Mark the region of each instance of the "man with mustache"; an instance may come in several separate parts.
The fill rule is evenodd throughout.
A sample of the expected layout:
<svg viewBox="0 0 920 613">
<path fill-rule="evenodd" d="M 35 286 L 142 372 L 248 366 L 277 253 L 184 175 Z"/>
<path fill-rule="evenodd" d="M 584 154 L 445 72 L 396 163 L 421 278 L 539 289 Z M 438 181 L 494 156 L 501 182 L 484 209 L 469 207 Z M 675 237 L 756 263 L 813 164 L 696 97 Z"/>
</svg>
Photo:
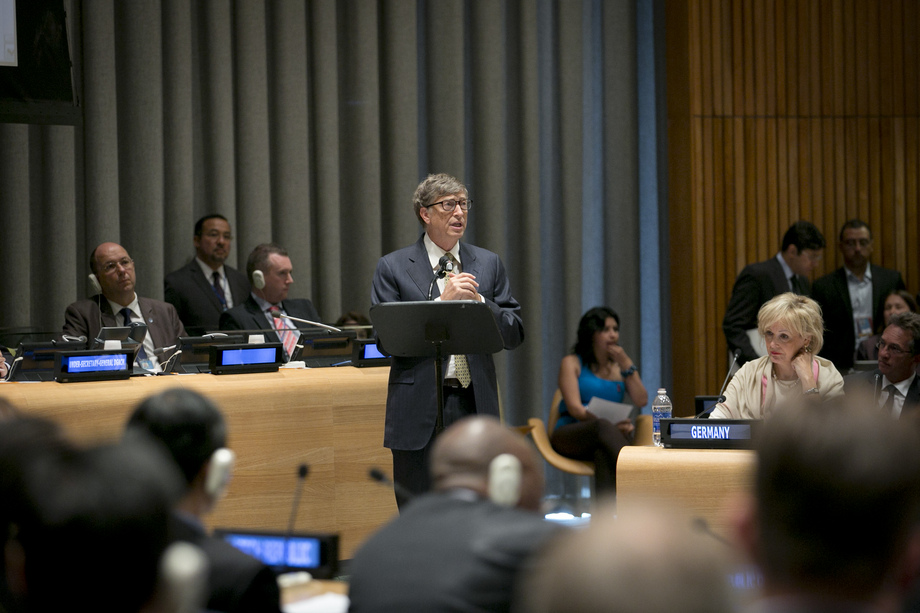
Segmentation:
<svg viewBox="0 0 920 613">
<path fill-rule="evenodd" d="M 244 273 L 225 264 L 230 252 L 233 237 L 228 219 L 218 214 L 210 214 L 199 219 L 195 225 L 193 239 L 196 255 L 183 267 L 167 275 L 165 279 L 165 301 L 174 305 L 189 334 L 200 335 L 208 331 L 218 330 L 220 315 L 225 311 L 245 301 L 250 291 L 250 285 Z"/>
</svg>

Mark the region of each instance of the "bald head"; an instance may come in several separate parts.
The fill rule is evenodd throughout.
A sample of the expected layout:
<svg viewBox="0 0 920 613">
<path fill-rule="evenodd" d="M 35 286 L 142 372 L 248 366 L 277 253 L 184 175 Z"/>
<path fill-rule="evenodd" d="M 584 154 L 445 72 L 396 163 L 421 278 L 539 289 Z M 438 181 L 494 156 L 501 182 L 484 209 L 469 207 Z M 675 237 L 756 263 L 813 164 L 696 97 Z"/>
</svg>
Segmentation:
<svg viewBox="0 0 920 613">
<path fill-rule="evenodd" d="M 471 416 L 458 421 L 442 433 L 435 442 L 431 457 L 431 476 L 434 489 L 440 491 L 455 488 L 465 488 L 475 491 L 483 496 L 488 496 L 489 467 L 493 459 L 502 454 L 511 454 L 521 461 L 521 495 L 517 507 L 538 511 L 543 492 L 543 478 L 535 452 L 522 436 L 506 428 L 496 418 L 483 416 Z"/>
</svg>

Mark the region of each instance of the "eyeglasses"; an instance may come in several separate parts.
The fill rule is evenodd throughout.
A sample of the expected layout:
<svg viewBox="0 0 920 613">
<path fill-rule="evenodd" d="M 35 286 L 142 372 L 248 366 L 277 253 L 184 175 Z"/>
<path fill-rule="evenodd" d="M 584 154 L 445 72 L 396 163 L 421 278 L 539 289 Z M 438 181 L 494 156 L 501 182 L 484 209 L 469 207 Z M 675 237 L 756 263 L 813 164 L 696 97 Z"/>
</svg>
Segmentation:
<svg viewBox="0 0 920 613">
<path fill-rule="evenodd" d="M 425 209 L 436 205 L 440 205 L 441 210 L 447 213 L 452 213 L 459 204 L 462 211 L 468 211 L 471 207 L 472 201 L 468 199 L 456 200 L 452 199 L 432 203 L 424 206 Z"/>
<path fill-rule="evenodd" d="M 898 356 L 905 355 L 911 352 L 901 348 L 897 345 L 890 344 L 883 340 L 879 340 L 876 345 L 879 351 L 886 349 L 892 354 Z"/>
<path fill-rule="evenodd" d="M 133 268 L 134 264 L 133 260 L 128 257 L 125 257 L 120 260 L 107 262 L 102 267 L 103 273 L 109 274 L 113 272 L 120 266 L 125 269 L 128 270 Z"/>
<path fill-rule="evenodd" d="M 217 239 L 222 237 L 225 241 L 230 241 L 233 239 L 233 235 L 230 233 L 222 233 L 217 230 L 212 230 L 207 232 L 203 233 L 203 236 L 210 239 Z"/>
</svg>

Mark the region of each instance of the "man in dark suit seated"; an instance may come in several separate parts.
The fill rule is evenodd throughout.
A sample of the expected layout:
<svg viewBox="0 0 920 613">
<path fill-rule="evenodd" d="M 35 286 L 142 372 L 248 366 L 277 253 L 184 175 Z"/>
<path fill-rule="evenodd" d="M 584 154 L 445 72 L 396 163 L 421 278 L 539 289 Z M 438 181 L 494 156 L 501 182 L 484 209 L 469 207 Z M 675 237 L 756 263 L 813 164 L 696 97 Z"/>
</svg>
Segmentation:
<svg viewBox="0 0 920 613">
<path fill-rule="evenodd" d="M 897 418 L 906 417 L 920 420 L 920 379 L 917 375 L 917 367 L 920 362 L 920 315 L 910 312 L 893 314 L 879 341 L 878 356 L 878 368 L 872 371 L 863 371 L 844 377 L 844 393 L 849 397 L 855 396 L 860 400 L 870 406 L 879 406 L 887 413 Z"/>
<path fill-rule="evenodd" d="M 284 346 L 285 361 L 289 361 L 300 337 L 300 328 L 311 327 L 307 324 L 289 319 L 287 315 L 319 323 L 319 314 L 309 299 L 287 299 L 290 286 L 293 282 L 291 261 L 286 250 L 273 243 L 259 244 L 249 255 L 247 263 L 247 273 L 253 289 L 245 302 L 223 313 L 219 322 L 220 330 L 266 330 L 265 342 L 281 342 Z"/>
<path fill-rule="evenodd" d="M 790 227 L 784 235 L 780 251 L 771 259 L 746 266 L 736 278 L 723 321 L 723 327 L 729 350 L 742 349 L 738 361 L 739 365 L 764 355 L 753 346 L 748 333 L 753 330 L 757 339 L 757 315 L 761 306 L 775 296 L 790 291 L 803 295 L 810 295 L 810 283 L 808 277 L 821 261 L 826 241 L 816 226 L 807 221 L 798 221 Z"/>
<path fill-rule="evenodd" d="M 497 612 L 510 610 L 514 583 L 530 556 L 561 529 L 538 514 L 543 490 L 542 463 L 522 435 L 503 427 L 495 417 L 471 416 L 457 422 L 437 438 L 431 456 L 433 491 L 411 500 L 397 518 L 370 537 L 353 558 L 350 567 L 350 612 L 364 613 L 423 611 L 433 613 L 444 611 Z"/>
<path fill-rule="evenodd" d="M 229 481 L 232 464 L 226 448 L 227 429 L 223 416 L 214 404 L 196 392 L 176 388 L 145 399 L 134 411 L 126 424 L 125 441 L 150 438 L 163 446 L 178 467 L 186 483 L 185 493 L 173 511 L 171 522 L 172 539 L 193 543 L 203 550 L 209 561 L 207 610 L 232 613 L 267 612 L 278 613 L 280 609 L 280 592 L 274 572 L 260 561 L 238 550 L 221 539 L 208 535 L 202 518 L 214 508 Z"/>
<path fill-rule="evenodd" d="M 164 351 L 158 356 L 155 350 L 176 345 L 178 337 L 185 336 L 186 332 L 174 307 L 166 302 L 150 298 L 140 297 L 135 293 L 136 277 L 134 262 L 123 247 L 114 243 L 102 243 L 90 255 L 91 281 L 96 286 L 99 293 L 90 298 L 76 301 L 66 308 L 63 334 L 87 339 L 88 347 L 99 335 L 102 327 L 120 327 L 143 322 L 147 327 L 147 333 L 142 348 L 137 351 L 135 363 L 147 369 L 156 369 L 160 361 L 166 360 L 173 353 L 174 349 Z"/>
<path fill-rule="evenodd" d="M 167 275 L 164 282 L 165 300 L 173 305 L 189 334 L 198 335 L 218 329 L 221 313 L 245 301 L 250 291 L 250 285 L 245 274 L 225 264 L 230 252 L 232 238 L 231 227 L 226 218 L 218 214 L 212 214 L 201 218 L 195 223 L 193 240 L 196 254 L 194 258 L 181 268 Z"/>
<path fill-rule="evenodd" d="M 873 250 L 872 236 L 868 225 L 857 219 L 846 221 L 840 232 L 838 246 L 844 258 L 844 266 L 816 280 L 813 289 L 813 297 L 821 306 L 826 330 L 825 343 L 819 355 L 832 361 L 840 373 L 845 373 L 853 367 L 855 353 L 859 342 L 875 333 L 875 327 L 884 321 L 883 316 L 884 300 L 891 292 L 905 287 L 901 274 L 897 271 L 870 264 L 869 260 Z"/>
<path fill-rule="evenodd" d="M 497 254 L 461 241 L 466 229 L 471 204 L 466 187 L 456 178 L 445 173 L 427 176 L 417 187 L 413 199 L 415 213 L 424 231 L 414 244 L 386 255 L 379 260 L 373 279 L 371 303 L 437 300 L 478 300 L 490 308 L 503 339 L 504 349 L 515 349 L 523 342 L 524 333 L 519 304 L 513 296 L 503 263 Z M 438 404 L 434 372 L 434 358 L 394 357 L 389 374 L 384 445 L 392 451 L 395 482 L 415 494 L 428 490 L 428 454 L 434 438 Z M 463 416 L 472 414 L 499 415 L 499 408 L 496 373 L 492 354 L 449 356 L 444 377 L 444 428 Z M 432 284 L 443 257 L 453 258 L 454 270 Z M 403 499 L 397 492 L 397 502 L 403 505 Z"/>
</svg>

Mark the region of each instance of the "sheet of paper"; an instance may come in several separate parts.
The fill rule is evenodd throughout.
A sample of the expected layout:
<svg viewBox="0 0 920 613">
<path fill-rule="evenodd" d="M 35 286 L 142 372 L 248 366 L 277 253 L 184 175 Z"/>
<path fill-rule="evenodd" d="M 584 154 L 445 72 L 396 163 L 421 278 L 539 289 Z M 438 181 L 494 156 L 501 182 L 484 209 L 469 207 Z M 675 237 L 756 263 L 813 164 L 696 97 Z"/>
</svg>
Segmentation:
<svg viewBox="0 0 920 613">
<path fill-rule="evenodd" d="M 637 409 L 632 405 L 605 400 L 597 397 L 593 397 L 586 407 L 588 411 L 600 418 L 603 418 L 615 423 L 632 418 Z"/>
</svg>

